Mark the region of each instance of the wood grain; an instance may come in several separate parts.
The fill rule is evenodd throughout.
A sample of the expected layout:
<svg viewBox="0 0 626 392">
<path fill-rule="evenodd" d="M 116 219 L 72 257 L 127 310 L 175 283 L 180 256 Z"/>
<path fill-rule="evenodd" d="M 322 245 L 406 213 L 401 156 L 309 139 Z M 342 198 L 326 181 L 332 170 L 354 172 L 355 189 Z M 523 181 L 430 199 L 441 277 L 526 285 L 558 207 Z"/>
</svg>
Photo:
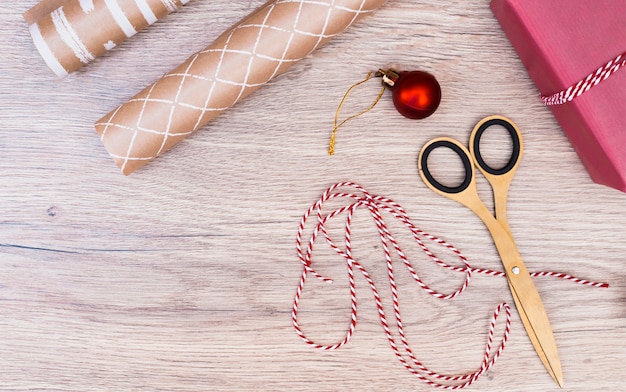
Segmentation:
<svg viewBox="0 0 626 392">
<path fill-rule="evenodd" d="M 449 241 L 463 251 L 477 267 L 500 268 L 499 258 L 486 228 L 469 210 L 430 191 L 419 179 L 416 156 L 424 143 L 435 136 L 449 136 L 466 141 L 475 122 L 488 115 L 501 114 L 514 120 L 524 136 L 525 154 L 509 192 L 508 221 L 529 271 L 552 270 L 612 284 L 609 289 L 590 288 L 550 278 L 535 279 L 558 343 L 566 391 L 620 390 L 625 383 L 626 195 L 593 183 L 549 110 L 541 105 L 534 86 L 484 0 L 393 0 L 155 161 L 128 178 L 120 174 L 93 131 L 93 122 L 207 44 L 263 1 L 194 1 L 65 80 L 56 80 L 36 52 L 21 14 L 37 1 L 9 1 L 0 17 L 3 51 L 0 70 L 0 391 L 202 390 L 324 391 L 328 390 L 431 391 L 401 367 L 388 346 L 364 280 L 358 280 L 359 324 L 350 345 L 332 353 L 313 350 L 298 339 L 291 324 L 291 305 L 301 271 L 295 250 L 295 234 L 302 214 L 330 184 L 348 179 L 402 204 L 419 227 Z M 480 363 L 490 314 L 500 301 L 513 302 L 504 278 L 475 277 L 466 293 L 450 302 L 433 299 L 416 287 L 405 272 L 399 272 L 401 302 L 407 333 L 419 358 L 441 373 L 474 370 Z M 404 119 L 394 111 L 388 94 L 371 112 L 345 125 L 338 133 L 335 156 L 326 153 L 336 106 L 347 88 L 371 70 L 389 66 L 433 72 L 441 83 L 444 98 L 436 114 L 422 122 Z M 334 287 L 311 282 L 301 304 L 301 324 L 310 337 L 326 343 L 342 338 L 349 321 L 349 301 L 343 265 L 320 243 L 319 269 L 338 278 Z M 535 353 L 514 310 L 512 335 L 497 366 L 470 388 L 476 391 L 558 391 Z M 371 220 L 364 216 L 355 223 L 354 248 L 380 287 L 387 306 L 391 303 L 381 251 Z M 418 269 L 433 286 L 449 289 L 463 277 L 441 273 L 413 248 Z M 353 92 L 342 113 L 353 113 L 371 102 L 380 88 L 374 81 Z M 480 196 L 489 200 L 488 184 L 479 181 Z M 506 149 L 506 141 L 496 142 L 493 149 Z"/>
</svg>

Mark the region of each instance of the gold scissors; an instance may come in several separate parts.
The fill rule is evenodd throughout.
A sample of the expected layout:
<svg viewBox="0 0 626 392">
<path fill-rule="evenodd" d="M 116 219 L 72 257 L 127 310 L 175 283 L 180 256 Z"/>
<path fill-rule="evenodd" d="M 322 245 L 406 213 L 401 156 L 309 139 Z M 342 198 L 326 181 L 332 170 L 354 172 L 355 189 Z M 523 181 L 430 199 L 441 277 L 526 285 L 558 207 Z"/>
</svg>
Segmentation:
<svg viewBox="0 0 626 392">
<path fill-rule="evenodd" d="M 555 339 L 543 304 L 531 277 L 522 260 L 510 230 L 506 213 L 508 192 L 510 184 L 521 159 L 523 150 L 522 137 L 516 125 L 504 116 L 491 116 L 483 119 L 475 126 L 470 136 L 469 151 L 458 141 L 447 137 L 436 138 L 430 141 L 422 148 L 418 160 L 419 173 L 426 185 L 435 192 L 458 202 L 472 210 L 486 225 L 493 239 L 505 269 L 508 283 L 523 324 L 538 355 L 549 373 L 559 386 L 563 387 L 563 377 Z M 513 151 L 508 163 L 502 168 L 494 169 L 485 162 L 480 152 L 480 140 L 486 130 L 493 125 L 500 125 L 507 130 L 513 143 Z M 450 187 L 443 185 L 434 178 L 428 166 L 428 157 L 435 150 L 442 147 L 450 149 L 460 157 L 466 174 L 463 181 L 459 186 Z M 494 198 L 495 217 L 480 199 L 477 192 L 474 166 L 478 167 L 491 186 Z"/>
</svg>

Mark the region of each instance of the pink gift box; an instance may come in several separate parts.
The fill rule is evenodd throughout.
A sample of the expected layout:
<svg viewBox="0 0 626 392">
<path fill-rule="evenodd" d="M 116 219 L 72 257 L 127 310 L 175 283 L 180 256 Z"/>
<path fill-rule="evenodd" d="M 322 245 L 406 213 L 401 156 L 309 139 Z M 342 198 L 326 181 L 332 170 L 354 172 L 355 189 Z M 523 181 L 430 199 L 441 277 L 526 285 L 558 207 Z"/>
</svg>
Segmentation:
<svg viewBox="0 0 626 392">
<path fill-rule="evenodd" d="M 491 9 L 511 42 L 541 94 L 550 95 L 565 89 L 584 78 L 626 50 L 626 0 L 491 0 Z M 624 66 L 608 78 L 570 102 L 560 105 L 550 106 L 551 110 L 575 149 L 591 177 L 596 182 L 626 192 L 626 70 Z"/>
</svg>

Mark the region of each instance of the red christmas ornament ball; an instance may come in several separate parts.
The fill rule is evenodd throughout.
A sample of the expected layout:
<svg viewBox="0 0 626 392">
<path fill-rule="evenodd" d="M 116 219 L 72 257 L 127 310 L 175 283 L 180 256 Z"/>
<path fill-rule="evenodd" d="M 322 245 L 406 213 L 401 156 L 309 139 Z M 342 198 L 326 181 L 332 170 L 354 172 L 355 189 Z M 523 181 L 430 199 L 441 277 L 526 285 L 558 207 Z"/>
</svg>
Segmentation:
<svg viewBox="0 0 626 392">
<path fill-rule="evenodd" d="M 439 84 L 435 77 L 431 74 L 423 71 L 408 71 L 398 73 L 398 78 L 394 81 L 392 89 L 392 98 L 394 105 L 400 114 L 411 119 L 423 119 L 433 114 L 439 106 L 441 99 L 441 89 Z"/>
</svg>

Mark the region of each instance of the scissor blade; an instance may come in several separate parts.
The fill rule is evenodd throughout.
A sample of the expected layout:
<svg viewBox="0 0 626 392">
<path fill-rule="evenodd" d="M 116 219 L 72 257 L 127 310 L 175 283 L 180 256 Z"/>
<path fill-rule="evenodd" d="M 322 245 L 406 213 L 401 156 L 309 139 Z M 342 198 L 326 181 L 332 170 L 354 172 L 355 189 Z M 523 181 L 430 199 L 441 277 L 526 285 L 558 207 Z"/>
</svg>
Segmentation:
<svg viewBox="0 0 626 392">
<path fill-rule="evenodd" d="M 560 387 L 563 388 L 563 379 L 560 361 L 555 343 L 553 348 L 556 359 L 549 360 L 546 355 L 540 340 L 538 340 L 537 335 L 533 330 L 529 317 L 525 314 L 523 304 L 520 300 L 513 285 L 509 281 L 509 285 L 522 321 L 530 340 L 534 347 L 540 359 L 551 376 Z M 512 241 L 513 239 L 505 216 L 504 220 L 497 218 L 498 222 L 507 233 Z M 548 341 L 555 342 L 551 329 L 550 327 L 549 334 L 550 336 L 546 338 Z"/>
<path fill-rule="evenodd" d="M 561 366 L 556 344 L 548 318 L 541 300 L 530 275 L 520 273 L 519 275 L 508 274 L 507 279 L 521 319 L 529 337 L 538 355 L 548 372 L 559 386 L 563 388 L 563 378 Z"/>
<path fill-rule="evenodd" d="M 491 234 L 506 272 L 507 279 L 521 319 L 529 337 L 538 355 L 546 368 L 557 384 L 562 387 L 563 379 L 561 367 L 556 344 L 548 318 L 542 302 L 532 279 L 522 260 L 508 227 L 504 227 L 499 221 L 495 219 L 482 203 L 470 205 L 466 204 L 481 218 L 488 228 Z"/>
</svg>

